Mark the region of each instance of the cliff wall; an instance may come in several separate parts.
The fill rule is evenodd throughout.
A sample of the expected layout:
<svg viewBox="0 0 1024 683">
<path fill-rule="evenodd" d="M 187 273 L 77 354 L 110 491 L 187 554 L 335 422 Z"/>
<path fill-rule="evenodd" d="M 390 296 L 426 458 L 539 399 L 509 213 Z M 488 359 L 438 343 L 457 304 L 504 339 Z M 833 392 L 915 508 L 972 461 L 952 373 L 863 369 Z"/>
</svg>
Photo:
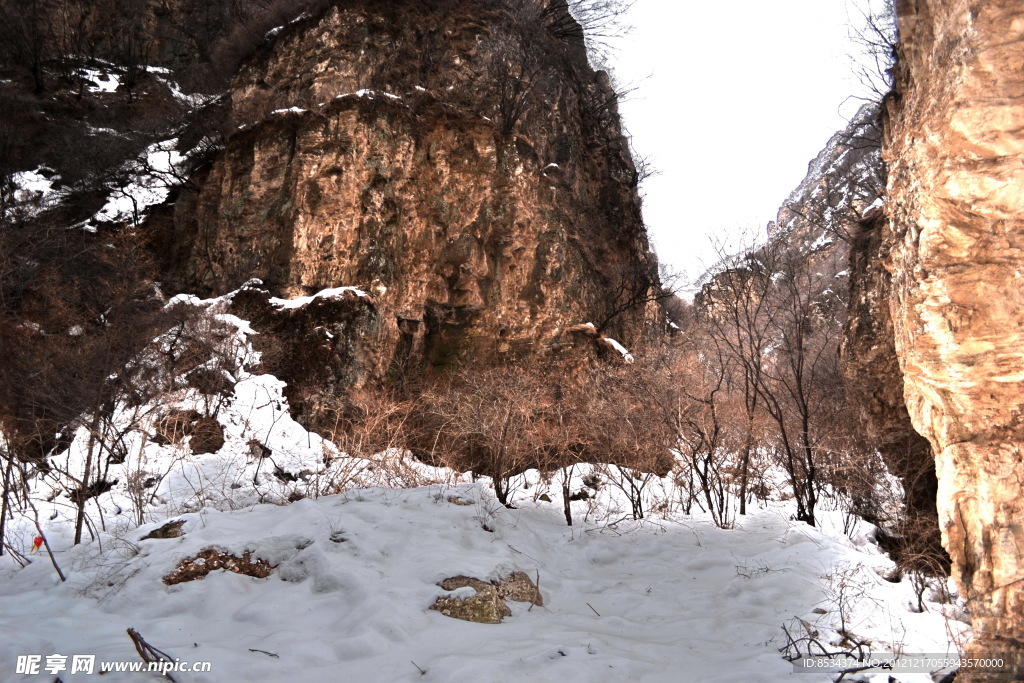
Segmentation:
<svg viewBox="0 0 1024 683">
<path fill-rule="evenodd" d="M 913 426 L 929 440 L 937 458 L 939 519 L 944 543 L 953 561 L 954 575 L 970 606 L 975 631 L 974 654 L 1005 653 L 1016 659 L 1016 674 L 1007 677 L 967 674 L 969 680 L 1021 680 L 1024 675 L 1024 471 L 1021 460 L 1024 441 L 1024 296 L 1022 292 L 1024 254 L 1024 6 L 1014 0 L 898 0 L 897 11 L 901 42 L 894 93 L 887 100 L 887 121 L 883 155 L 889 169 L 886 215 L 876 249 L 887 274 L 875 279 L 888 306 L 896 352 L 904 378 L 904 397 Z"/>
<path fill-rule="evenodd" d="M 588 321 L 626 342 L 639 331 L 646 295 L 657 282 L 657 267 L 642 224 L 633 163 L 619 126 L 615 95 L 605 73 L 590 70 L 581 40 L 546 32 L 548 15 L 475 0 L 440 3 L 336 1 L 320 16 L 303 18 L 277 31 L 269 45 L 240 70 L 231 90 L 233 130 L 223 154 L 195 181 L 197 194 L 177 201 L 171 278 L 179 287 L 222 294 L 256 276 L 274 294 L 293 298 L 331 287 L 355 286 L 367 291 L 377 316 L 370 382 L 414 365 L 445 365 L 466 348 L 493 354 L 523 353 L 558 342 L 566 327 Z"/>
</svg>

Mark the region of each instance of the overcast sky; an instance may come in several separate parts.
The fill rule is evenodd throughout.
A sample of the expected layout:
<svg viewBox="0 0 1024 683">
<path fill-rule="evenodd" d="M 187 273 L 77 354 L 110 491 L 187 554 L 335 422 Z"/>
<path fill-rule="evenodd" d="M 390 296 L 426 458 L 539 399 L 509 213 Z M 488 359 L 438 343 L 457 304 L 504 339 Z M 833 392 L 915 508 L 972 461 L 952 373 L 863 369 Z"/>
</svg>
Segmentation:
<svg viewBox="0 0 1024 683">
<path fill-rule="evenodd" d="M 784 200 L 804 177 L 808 163 L 836 131 L 842 129 L 860 104 L 846 99 L 861 90 L 849 58 L 858 49 L 849 40 L 849 20 L 860 16 L 848 0 L 733 0 L 729 2 L 686 0 L 638 0 L 628 14 L 633 33 L 617 41 L 612 60 L 619 83 L 637 88 L 619 108 L 638 154 L 649 156 L 660 173 L 644 183 L 644 215 L 661 261 L 695 279 L 715 261 L 712 238 L 742 229 L 762 233 Z"/>
</svg>

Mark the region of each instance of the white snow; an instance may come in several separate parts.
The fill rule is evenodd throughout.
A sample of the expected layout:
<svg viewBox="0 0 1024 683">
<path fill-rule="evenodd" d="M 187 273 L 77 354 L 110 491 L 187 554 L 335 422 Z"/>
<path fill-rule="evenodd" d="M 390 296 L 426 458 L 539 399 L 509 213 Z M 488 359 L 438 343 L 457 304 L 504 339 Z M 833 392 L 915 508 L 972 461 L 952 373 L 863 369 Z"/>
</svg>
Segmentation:
<svg viewBox="0 0 1024 683">
<path fill-rule="evenodd" d="M 167 78 L 158 79 L 169 88 L 175 100 L 184 105 L 191 110 L 202 106 L 216 99 L 220 95 L 211 95 L 199 93 L 188 94 L 182 91 L 178 83 L 171 79 Z M 165 69 L 157 73 L 171 73 Z M 157 71 L 156 67 L 148 67 L 152 71 Z"/>
<path fill-rule="evenodd" d="M 821 232 L 808 249 L 812 252 L 817 251 L 831 245 L 836 242 L 836 237 L 831 232 Z"/>
<path fill-rule="evenodd" d="M 625 362 L 629 364 L 634 364 L 635 360 L 631 353 L 620 343 L 615 339 L 608 337 L 601 337 L 617 351 L 621 354 Z"/>
<path fill-rule="evenodd" d="M 82 68 L 81 71 L 82 76 L 94 84 L 87 86 L 87 90 L 92 93 L 112 93 L 116 91 L 120 84 L 120 78 L 114 71 L 107 69 L 102 70 L 93 68 Z"/>
<path fill-rule="evenodd" d="M 869 214 L 874 210 L 883 207 L 885 203 L 885 199 L 882 195 L 873 201 L 870 205 L 863 210 L 862 214 L 862 218 L 867 216 Z"/>
<path fill-rule="evenodd" d="M 277 109 L 272 112 L 273 116 L 274 115 L 299 114 L 306 113 L 307 110 L 294 106 L 286 109 Z"/>
<path fill-rule="evenodd" d="M 134 627 L 153 645 L 183 663 L 211 662 L 210 673 L 174 673 L 182 682 L 335 680 L 396 681 L 434 680 L 755 683 L 790 679 L 794 667 L 779 654 L 786 641 L 781 627 L 807 622 L 822 642 L 838 641 L 840 603 L 849 631 L 870 640 L 873 652 L 952 652 L 946 631 L 959 638 L 967 631 L 959 604 L 929 601 L 926 613 L 913 613 L 910 581 L 888 582 L 895 566 L 873 543 L 875 528 L 861 521 L 852 528 L 842 513 L 819 508 L 819 529 L 789 520 L 793 507 L 785 499 L 768 502 L 723 531 L 695 506 L 684 514 L 685 485 L 672 476 L 651 478 L 643 493 L 647 520 L 630 519 L 631 504 L 611 480 L 616 466 L 576 466 L 568 488 L 589 495 L 571 503 L 575 526 L 565 526 L 559 476 L 526 471 L 514 483 L 512 510 L 497 504 L 488 480 L 425 465 L 396 449 L 364 458 L 350 456 L 290 418 L 282 381 L 261 373 L 249 323 L 225 312 L 231 294 L 213 300 L 180 294 L 167 305 L 199 308 L 207 314 L 164 334 L 135 362 L 167 385 L 159 402 L 140 406 L 126 401 L 115 407 L 111 425 L 122 432 L 123 463 L 101 459 L 114 488 L 88 502 L 90 542 L 71 546 L 74 510 L 68 494 L 89 450 L 89 432 L 82 427 L 65 453 L 50 458 L 52 469 L 28 482 L 41 526 L 69 581 L 59 582 L 44 550 L 22 569 L 6 554 L 0 563 L 0 680 L 39 681 L 37 675 L 14 673 L 19 655 L 95 655 L 100 662 L 139 661 L 125 628 Z M 495 580 L 517 569 L 539 579 L 544 606 L 509 602 L 513 614 L 498 626 L 453 620 L 428 608 L 444 591 L 435 584 L 456 574 Z M 276 567 L 267 579 L 215 571 L 203 579 L 167 587 L 162 580 L 181 560 L 209 547 L 268 561 Z M 172 408 L 212 415 L 224 429 L 225 445 L 213 454 L 192 454 L 190 440 L 157 443 L 157 424 Z M 199 367 L 222 374 L 232 388 L 227 396 L 201 394 L 162 365 L 204 333 L 220 351 Z M 37 533 L 31 511 L 17 510 L 7 532 L 13 548 L 27 555 Z M 318 298 L 365 294 L 353 287 L 342 287 L 274 304 L 292 309 Z M 164 540 L 141 538 L 168 520 L 184 520 L 184 537 Z M 815 671 L 793 680 L 824 683 L 835 676 Z M 928 683 L 927 674 L 894 674 L 901 683 Z M 141 680 L 135 674 L 109 673 L 110 683 Z M 63 673 L 64 682 L 91 680 L 91 675 Z M 859 679 L 886 683 L 887 671 Z"/>
<path fill-rule="evenodd" d="M 187 158 L 176 150 L 177 138 L 151 144 L 143 154 L 144 160 L 140 158 L 129 162 L 123 170 L 130 175 L 130 180 L 122 186 L 114 188 L 104 207 L 92 217 L 91 222 L 110 223 L 133 222 L 140 219 L 149 208 L 165 201 L 173 187 L 179 184 L 178 170 Z"/>
<path fill-rule="evenodd" d="M 34 215 L 57 201 L 62 197 L 63 193 L 54 187 L 54 181 L 60 179 L 52 170 L 44 167 L 40 167 L 35 170 L 14 173 L 10 178 L 10 182 L 13 189 L 12 195 L 15 203 L 20 209 L 30 215 Z"/>
<path fill-rule="evenodd" d="M 848 616 L 851 630 L 878 632 L 881 652 L 899 642 L 931 652 L 945 652 L 941 614 L 906 612 L 907 585 L 886 583 L 876 572 L 889 564 L 872 546 L 859 547 L 845 538 L 790 522 L 779 508 L 757 511 L 732 530 L 717 529 L 704 518 L 661 517 L 644 523 L 620 522 L 609 510 L 583 501 L 573 504 L 580 522 L 566 528 L 556 504 L 533 501 L 536 487 L 522 493 L 514 511 L 499 506 L 484 482 L 451 486 L 440 484 L 406 490 L 360 489 L 285 506 L 257 505 L 229 512 L 208 510 L 173 516 L 186 522 L 182 539 L 140 540 L 156 523 L 90 544 L 57 551 L 71 578 L 61 586 L 43 556 L 21 571 L 4 571 L 0 600 L 7 626 L 0 627 L 0 661 L 11 664 L 23 654 L 95 654 L 100 661 L 129 661 L 137 659 L 124 629 L 134 626 L 150 643 L 183 662 L 211 661 L 211 673 L 189 675 L 188 681 L 339 680 L 396 681 L 428 680 L 763 682 L 789 680 L 794 668 L 777 651 L 784 645 L 781 626 L 798 616 L 827 637 L 836 612 L 838 583 L 873 596 Z M 545 606 L 509 602 L 513 615 L 498 626 L 453 620 L 427 608 L 444 592 L 436 583 L 456 574 L 494 580 L 516 569 L 538 578 Z M 239 555 L 247 550 L 277 566 L 269 578 L 258 579 L 216 570 L 201 580 L 166 587 L 161 580 L 182 559 L 210 546 Z M 829 674 L 811 673 L 797 677 L 808 683 L 831 681 Z M 903 682 L 931 680 L 921 674 L 899 676 Z M 112 673 L 110 681 L 136 680 Z"/>
<path fill-rule="evenodd" d="M 582 327 L 587 327 L 594 331 L 594 333 L 599 341 L 605 342 L 621 355 L 626 363 L 631 364 L 635 363 L 635 359 L 631 353 L 619 342 L 612 338 L 597 334 L 597 328 L 592 322 L 582 323 Z"/>
<path fill-rule="evenodd" d="M 341 94 L 335 97 L 336 100 L 351 97 L 368 97 L 383 96 L 395 100 L 402 100 L 400 96 L 384 91 L 365 89 L 361 89 L 354 92 Z"/>
<path fill-rule="evenodd" d="M 347 293 L 351 293 L 358 297 L 367 297 L 368 295 L 363 291 L 355 287 L 347 286 L 349 287 L 341 287 L 325 289 L 310 296 L 297 297 L 292 299 L 283 299 L 274 297 L 270 299 L 271 304 L 280 309 L 292 309 L 305 306 L 317 299 L 333 299 L 344 298 Z"/>
</svg>

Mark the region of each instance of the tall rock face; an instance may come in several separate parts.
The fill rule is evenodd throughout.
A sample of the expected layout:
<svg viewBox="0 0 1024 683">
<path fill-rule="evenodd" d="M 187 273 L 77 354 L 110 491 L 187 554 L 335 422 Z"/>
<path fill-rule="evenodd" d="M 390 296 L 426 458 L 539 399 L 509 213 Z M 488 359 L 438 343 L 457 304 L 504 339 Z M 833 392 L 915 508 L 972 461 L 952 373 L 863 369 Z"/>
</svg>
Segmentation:
<svg viewBox="0 0 1024 683">
<path fill-rule="evenodd" d="M 230 94 L 234 129 L 223 154 L 194 182 L 199 191 L 177 201 L 170 278 L 182 288 L 221 293 L 257 277 L 275 294 L 292 298 L 332 287 L 356 286 L 368 293 L 376 315 L 374 352 L 361 381 L 381 379 L 415 364 L 444 365 L 468 347 L 496 354 L 527 352 L 558 340 L 568 326 L 589 321 L 626 340 L 639 331 L 645 296 L 657 282 L 657 264 L 649 250 L 636 191 L 637 175 L 619 126 L 615 95 L 604 72 L 591 71 L 580 36 L 547 29 L 565 26 L 564 3 L 509 3 L 463 0 L 436 3 L 335 0 L 322 14 L 285 25 L 236 77 Z"/>
<path fill-rule="evenodd" d="M 934 566 L 920 566 L 917 553 L 941 552 L 936 504 L 938 486 L 931 444 L 915 430 L 904 397 L 904 378 L 895 349 L 895 335 L 888 298 L 891 288 L 891 276 L 880 257 L 881 241 L 887 227 L 887 221 L 881 206 L 875 206 L 866 213 L 855 228 L 849 246 L 849 294 L 847 315 L 839 350 L 848 406 L 859 421 L 869 445 L 878 450 L 890 471 L 900 478 L 903 488 L 906 513 L 895 528 L 885 530 L 895 533 L 897 537 L 881 539 L 897 541 L 889 548 L 900 562 L 919 569 L 934 570 Z"/>
<path fill-rule="evenodd" d="M 954 575 L 970 605 L 975 632 L 973 653 L 1003 652 L 1015 658 L 1015 675 L 968 674 L 968 680 L 1023 680 L 1024 670 L 1024 390 L 1024 189 L 1024 7 L 1016 0 L 898 0 L 897 11 L 901 41 L 895 92 L 887 99 L 887 125 L 883 155 L 889 167 L 887 217 L 878 241 L 878 251 L 890 282 L 887 297 L 908 412 L 917 430 L 929 440 L 935 452 L 939 485 L 938 504 L 943 541 L 953 561 Z"/>
<path fill-rule="evenodd" d="M 782 237 L 795 245 L 806 245 L 802 250 L 818 250 L 831 245 L 849 241 L 856 230 L 862 216 L 884 193 L 885 175 L 881 161 L 881 145 L 882 131 L 879 104 L 867 103 L 862 106 L 845 129 L 832 136 L 818 155 L 809 163 L 807 175 L 780 207 L 776 221 L 768 227 L 772 239 Z"/>
</svg>

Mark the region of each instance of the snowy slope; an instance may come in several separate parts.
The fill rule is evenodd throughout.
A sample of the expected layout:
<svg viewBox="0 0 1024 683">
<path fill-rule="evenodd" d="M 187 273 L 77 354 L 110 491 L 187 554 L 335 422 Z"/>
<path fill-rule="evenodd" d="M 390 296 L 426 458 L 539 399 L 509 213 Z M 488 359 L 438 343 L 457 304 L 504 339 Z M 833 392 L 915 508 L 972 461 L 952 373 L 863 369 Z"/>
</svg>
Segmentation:
<svg viewBox="0 0 1024 683">
<path fill-rule="evenodd" d="M 825 644 L 838 640 L 839 621 L 876 651 L 946 653 L 967 631 L 955 604 L 930 603 L 928 612 L 913 614 L 911 582 L 889 583 L 894 564 L 871 541 L 875 530 L 863 522 L 845 534 L 843 515 L 821 511 L 821 529 L 790 521 L 791 504 L 779 500 L 722 531 L 701 514 L 685 515 L 674 477 L 656 478 L 645 488 L 647 520 L 633 521 L 630 503 L 597 467 L 578 466 L 569 488 L 588 496 L 573 503 L 574 528 L 564 525 L 559 479 L 527 471 L 516 487 L 513 510 L 498 505 L 487 479 L 424 465 L 395 450 L 365 458 L 351 457 L 291 419 L 280 379 L 259 373 L 248 323 L 226 312 L 229 296 L 208 300 L 180 297 L 173 302 L 205 313 L 159 338 L 137 362 L 161 378 L 160 360 L 175 356 L 175 340 L 219 339 L 216 354 L 198 367 L 224 376 L 232 388 L 227 396 L 206 396 L 179 377 L 167 379 L 160 404 L 121 404 L 110 423 L 127 457 L 104 465 L 111 489 L 88 500 L 87 543 L 72 546 L 75 510 L 70 495 L 89 448 L 89 432 L 81 427 L 64 453 L 50 458 L 51 471 L 33 473 L 27 485 L 48 543 L 69 580 L 61 584 L 45 552 L 29 555 L 36 529 L 33 510 L 19 505 L 8 525 L 8 542 L 32 562 L 21 568 L 9 554 L 0 559 L 0 681 L 54 680 L 46 674 L 16 674 L 18 656 L 95 655 L 100 662 L 141 662 L 125 630 L 133 626 L 150 643 L 185 663 L 210 662 L 209 673 L 174 672 L 175 681 L 410 680 L 559 681 L 789 681 L 794 667 L 779 654 L 786 643 L 782 625 L 798 630 L 805 621 Z M 444 591 L 435 584 L 457 574 L 495 580 L 517 569 L 539 579 L 544 607 L 512 602 L 513 615 L 498 626 L 460 622 L 428 608 Z M 239 556 L 248 551 L 276 567 L 266 579 L 215 571 L 204 579 L 168 586 L 161 581 L 183 559 L 210 547 Z M 210 415 L 223 430 L 224 443 L 214 453 L 194 454 L 191 435 L 177 442 L 155 439 L 161 420 L 174 410 Z M 184 521 L 181 538 L 142 539 L 170 519 Z M 106 681 L 159 680 L 155 674 L 108 673 Z M 54 671 L 64 682 L 90 679 L 89 674 Z M 806 673 L 798 681 L 832 681 L 827 673 Z M 925 683 L 926 674 L 900 675 L 898 681 Z M 274 301 L 277 306 L 302 306 L 304 300 Z M 342 288 L 315 296 L 346 295 Z"/>
<path fill-rule="evenodd" d="M 777 652 L 783 643 L 781 624 L 797 616 L 822 623 L 812 609 L 834 610 L 825 576 L 841 566 L 859 567 L 850 577 L 872 593 L 868 615 L 859 617 L 857 626 L 932 653 L 945 625 L 939 613 L 909 614 L 903 607 L 908 587 L 885 582 L 874 570 L 889 564 L 872 546 L 856 547 L 847 540 L 790 521 L 776 509 L 752 514 L 736 530 L 722 530 L 695 518 L 609 525 L 599 518 L 572 529 L 563 524 L 557 505 L 520 500 L 520 509 L 502 509 L 484 483 L 399 490 L 365 489 L 284 506 L 262 505 L 232 512 L 207 511 L 186 515 L 183 538 L 139 540 L 154 524 L 125 535 L 59 553 L 71 579 L 62 586 L 43 558 L 21 571 L 6 570 L 0 588 L 0 608 L 5 617 L 0 630 L 0 680 L 40 680 L 12 675 L 17 654 L 96 654 L 102 662 L 138 659 L 124 630 L 133 626 L 151 643 L 183 662 L 211 661 L 210 674 L 174 674 L 182 681 L 370 680 L 619 681 L 775 681 L 790 678 L 793 667 Z M 539 577 L 545 607 L 510 602 L 514 615 L 498 626 L 456 621 L 428 608 L 443 591 L 434 584 L 459 573 L 489 580 L 517 569 Z M 240 554 L 246 549 L 278 566 L 266 579 L 215 571 L 201 580 L 166 587 L 161 580 L 181 559 L 209 546 Z M 832 680 L 827 674 L 801 674 L 802 682 Z M 109 681 L 130 680 L 129 674 L 109 674 Z M 582 519 L 589 503 L 580 500 L 577 511 Z M 61 680 L 86 680 L 80 673 Z"/>
</svg>

